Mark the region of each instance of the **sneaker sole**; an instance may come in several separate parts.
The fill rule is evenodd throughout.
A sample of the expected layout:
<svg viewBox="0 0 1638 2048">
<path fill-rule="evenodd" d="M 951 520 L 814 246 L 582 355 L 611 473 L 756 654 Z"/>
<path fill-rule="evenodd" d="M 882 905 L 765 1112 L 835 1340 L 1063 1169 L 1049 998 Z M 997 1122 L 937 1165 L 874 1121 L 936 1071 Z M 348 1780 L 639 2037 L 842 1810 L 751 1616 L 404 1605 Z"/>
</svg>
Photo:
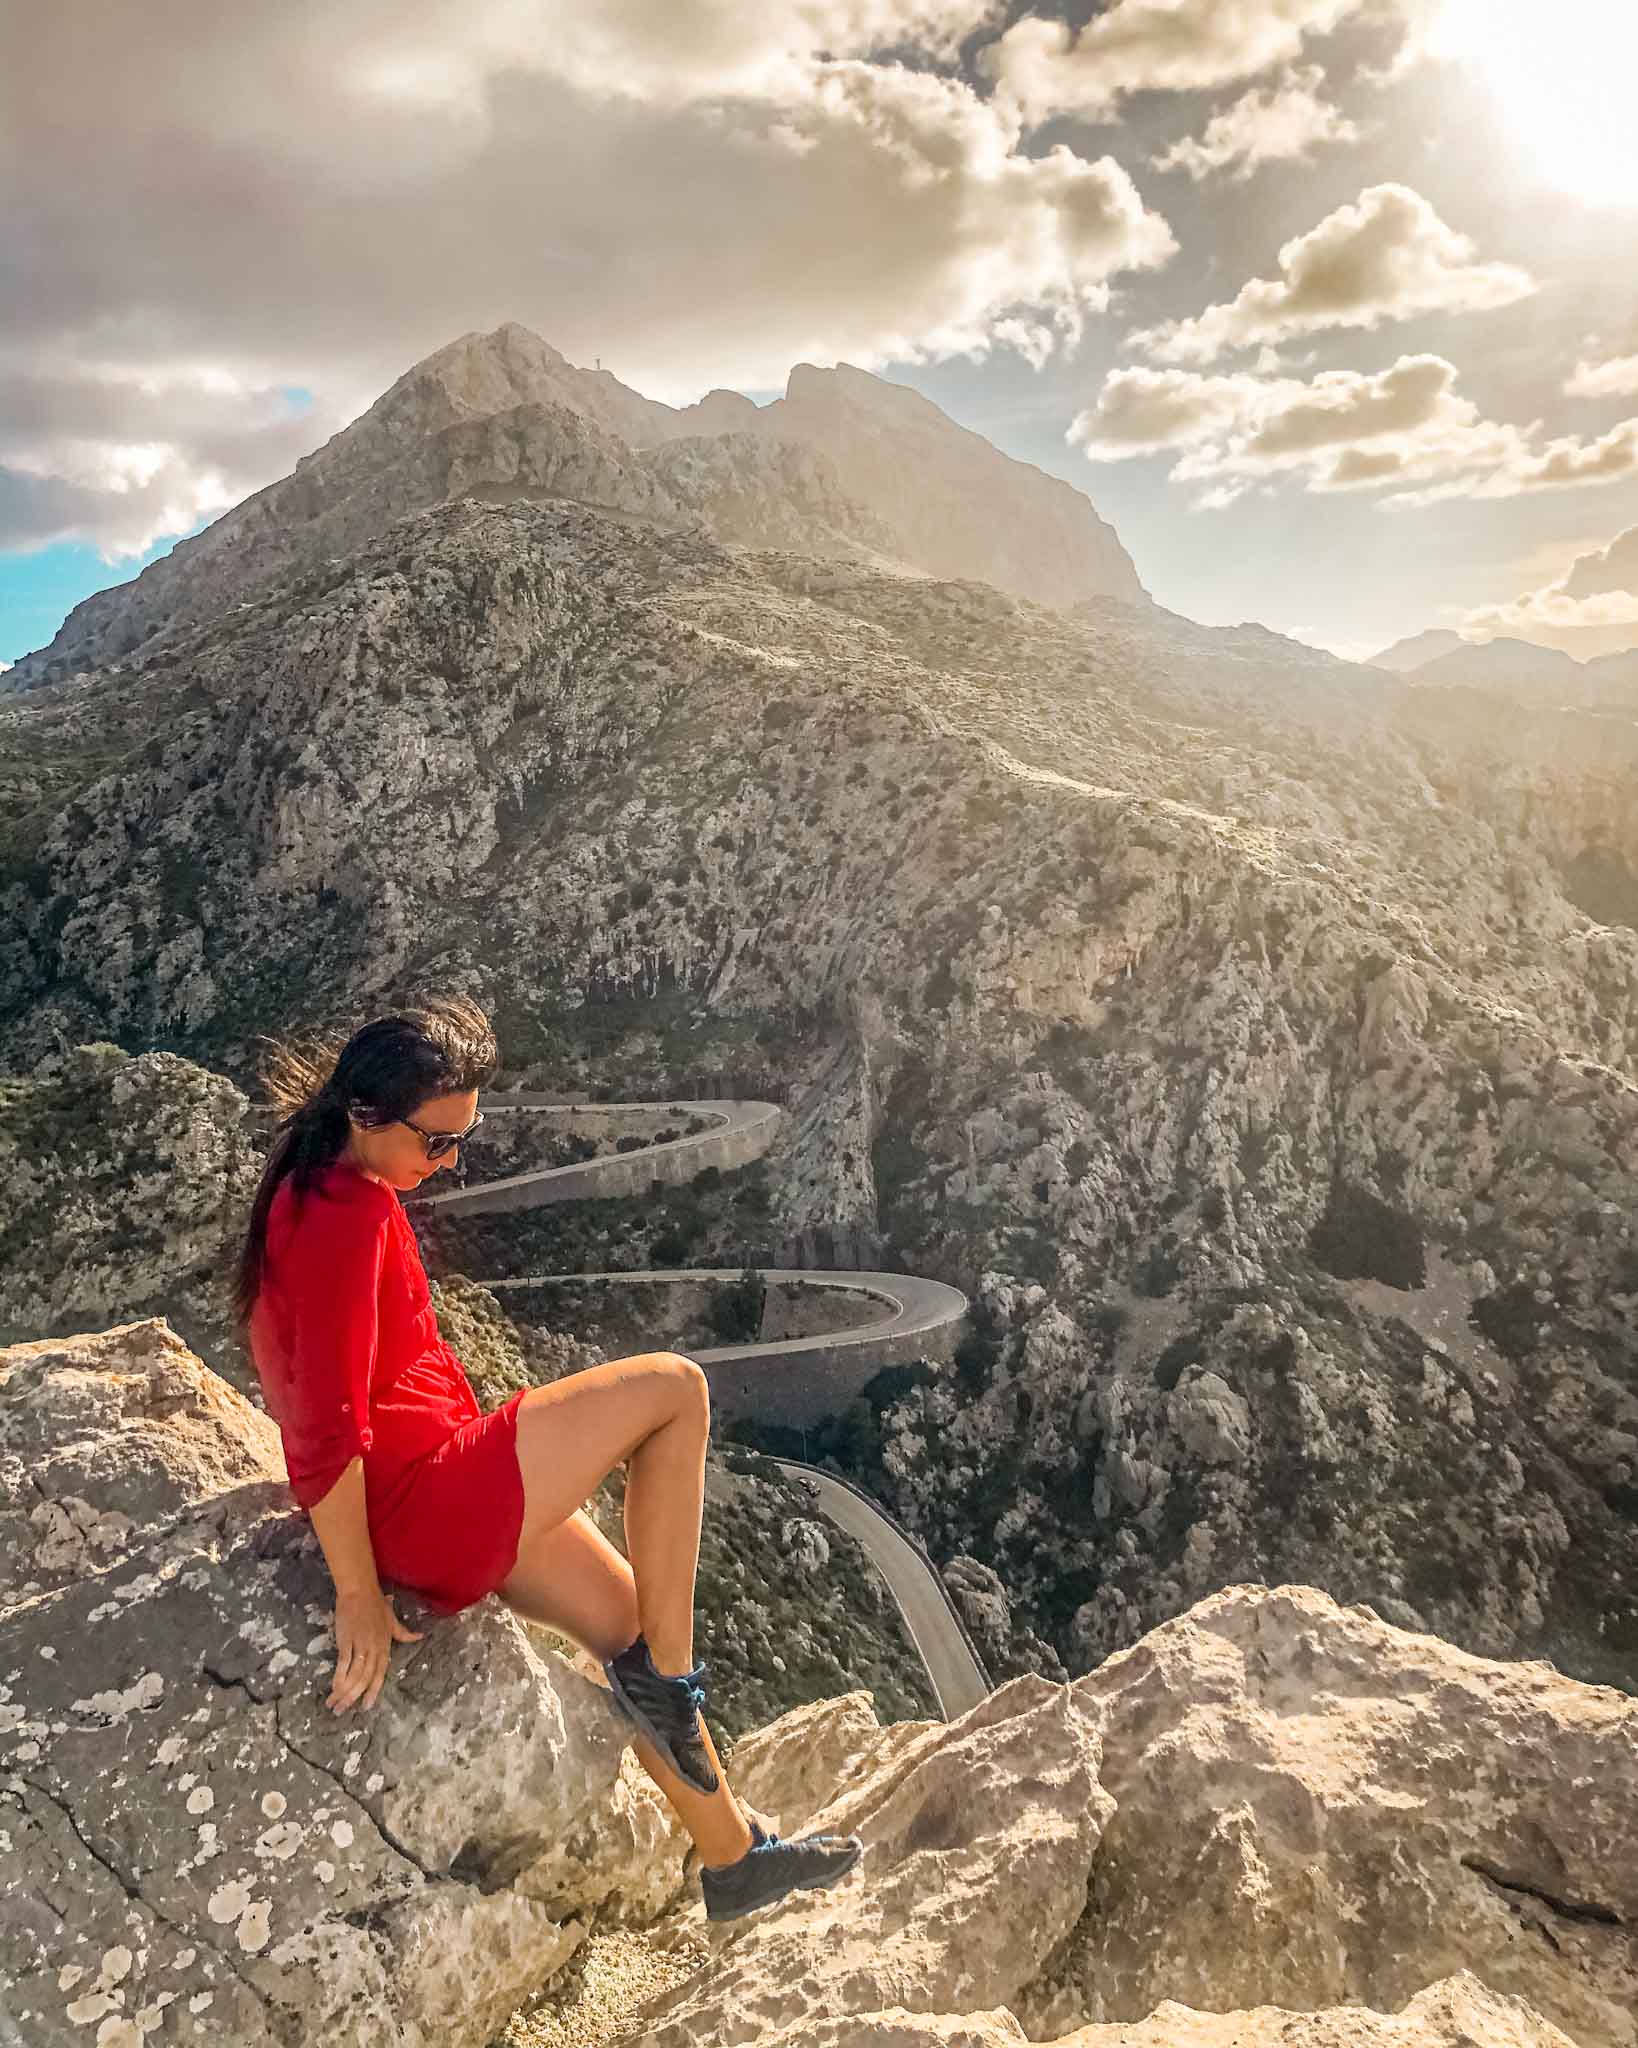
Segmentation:
<svg viewBox="0 0 1638 2048">
<path fill-rule="evenodd" d="M 720 1789 L 720 1778 L 713 1774 L 710 1785 L 703 1785 L 692 1776 L 675 1754 L 668 1742 L 643 1711 L 628 1695 L 617 1672 L 609 1662 L 603 1666 L 614 1699 L 626 1716 L 649 1741 L 683 1782 L 702 1794 L 708 1795 Z"/>
<path fill-rule="evenodd" d="M 796 1891 L 825 1888 L 839 1881 L 856 1867 L 863 1853 L 862 1842 L 844 1864 L 832 1864 L 829 1868 L 806 1878 L 800 1878 L 764 1899 L 713 1913 L 708 1903 L 706 1916 L 709 1921 L 719 1922 L 737 1919 L 776 1903 Z"/>
</svg>

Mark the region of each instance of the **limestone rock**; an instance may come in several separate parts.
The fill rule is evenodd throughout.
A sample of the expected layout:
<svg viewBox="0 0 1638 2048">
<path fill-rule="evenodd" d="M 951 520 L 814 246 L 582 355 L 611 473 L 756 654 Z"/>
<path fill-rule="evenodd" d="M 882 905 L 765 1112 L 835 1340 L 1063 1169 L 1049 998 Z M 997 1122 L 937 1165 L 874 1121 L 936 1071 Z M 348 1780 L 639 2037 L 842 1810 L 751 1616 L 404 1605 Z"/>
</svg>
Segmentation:
<svg viewBox="0 0 1638 2048">
<path fill-rule="evenodd" d="M 812 1573 L 824 1570 L 830 1562 L 830 1545 L 825 1528 L 817 1522 L 792 1516 L 782 1523 L 780 1540 L 784 1549 L 801 1570 Z"/>
<path fill-rule="evenodd" d="M 1245 1459 L 1251 1440 L 1250 1412 L 1244 1400 L 1218 1374 L 1205 1372 L 1179 1383 L 1170 1403 L 1170 1420 L 1186 1450 L 1210 1463 L 1238 1463 Z"/>
<path fill-rule="evenodd" d="M 1492 1991 L 1464 1971 L 1418 1992 L 1401 2010 L 1388 2014 L 1353 2004 L 1312 2012 L 1269 2006 L 1229 2012 L 1200 2012 L 1166 1999 L 1143 2021 L 1087 2026 L 1047 2044 L 1044 2048 L 1575 2048 L 1570 2037 L 1532 2011 L 1525 2002 Z M 764 2048 L 1011 2048 L 1027 2039 L 1015 2017 L 1004 2008 L 960 2017 L 916 2015 L 902 2010 L 800 2023 L 765 2039 Z"/>
<path fill-rule="evenodd" d="M 480 2048 L 578 1943 L 589 1915 L 652 1918 L 680 1883 L 681 1852 L 661 1803 L 624 1757 L 625 1731 L 603 1692 L 542 1651 L 497 1602 L 442 1621 L 400 1591 L 397 1608 L 423 1640 L 394 1647 L 392 1669 L 374 1709 L 337 1716 L 324 1707 L 335 1659 L 328 1576 L 311 1529 L 289 1508 L 272 1425 L 189 1354 L 159 1322 L 0 1353 L 5 1441 L 0 1507 L 10 1558 L 31 1534 L 36 1496 L 73 1487 L 94 1516 L 79 1545 L 13 1566 L 0 1617 L 0 1967 L 5 2010 L 31 2048 L 144 2039 L 151 2032 L 248 2048 L 325 2035 L 378 2048 Z"/>
<path fill-rule="evenodd" d="M 216 1511 L 211 1505 L 234 1488 L 268 1504 L 282 1494 L 286 1473 L 275 1423 L 202 1365 L 164 1321 L 156 1318 L 81 1337 L 49 1339 L 0 1350 L 0 1612 L 36 1596 L 67 1589 L 142 1549 L 189 1516 Z"/>
<path fill-rule="evenodd" d="M 1304 1587 L 1229 1587 L 1106 1662 L 1071 1688 L 1102 1734 L 1101 1782 L 1117 1804 L 1101 1835 L 1098 1882 L 1075 1936 L 1015 2008 L 1033 2039 L 1087 2019 L 1135 2021 L 1165 1999 L 1216 2012 L 1274 2003 L 1311 2010 L 1355 2001 L 1395 2014 L 1425 1985 L 1466 1968 L 1493 1991 L 1520 1998 L 1585 2048 L 1633 2048 L 1638 2025 L 1638 1702 L 1609 1688 L 1581 1685 L 1543 1663 L 1491 1663 Z"/>
<path fill-rule="evenodd" d="M 736 1935 L 733 1922 L 705 1980 L 684 1985 L 645 2013 L 644 2040 L 657 2048 L 709 2041 L 723 2048 L 760 2041 L 795 2021 L 828 2013 L 874 2011 L 886 2000 L 935 2013 L 1008 2003 L 1035 1977 L 1052 1947 L 1071 1931 L 1110 1805 L 1098 1782 L 1098 1755 L 1090 1724 L 1068 1689 L 1037 1678 L 1016 1679 L 950 1726 L 904 1724 L 886 1732 L 849 1767 L 843 1785 L 810 1820 L 823 1831 L 858 1832 L 867 1844 L 863 1863 L 840 1885 L 820 1894 L 794 1894 Z M 771 1761 L 757 1779 L 756 1804 L 778 1813 L 795 1803 Z"/>
</svg>

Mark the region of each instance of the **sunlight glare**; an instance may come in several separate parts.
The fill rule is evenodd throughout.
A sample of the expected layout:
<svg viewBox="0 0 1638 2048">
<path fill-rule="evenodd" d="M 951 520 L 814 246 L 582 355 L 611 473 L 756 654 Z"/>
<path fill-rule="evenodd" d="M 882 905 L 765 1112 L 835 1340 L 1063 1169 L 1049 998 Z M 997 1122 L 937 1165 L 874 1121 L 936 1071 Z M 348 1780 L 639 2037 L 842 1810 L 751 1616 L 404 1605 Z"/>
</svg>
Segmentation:
<svg viewBox="0 0 1638 2048">
<path fill-rule="evenodd" d="M 1476 69 L 1489 85 L 1522 151 L 1530 157 L 1545 180 L 1558 189 L 1590 202 L 1638 203 L 1638 128 L 1632 118 L 1633 82 L 1638 73 L 1638 11 L 1629 0 L 1557 0 L 1549 7 L 1536 0 L 1445 0 L 1424 47 L 1429 55 Z"/>
</svg>

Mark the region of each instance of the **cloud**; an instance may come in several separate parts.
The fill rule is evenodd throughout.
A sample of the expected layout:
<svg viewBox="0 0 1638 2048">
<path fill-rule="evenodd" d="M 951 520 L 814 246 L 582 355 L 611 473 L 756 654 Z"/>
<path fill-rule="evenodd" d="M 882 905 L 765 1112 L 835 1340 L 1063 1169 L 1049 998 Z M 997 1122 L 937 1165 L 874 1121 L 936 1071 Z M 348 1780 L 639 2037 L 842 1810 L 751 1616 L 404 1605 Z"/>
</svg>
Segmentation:
<svg viewBox="0 0 1638 2048">
<path fill-rule="evenodd" d="M 1033 123 L 1060 113 L 1111 119 L 1125 97 L 1141 91 L 1200 91 L 1248 79 L 1300 57 L 1305 38 L 1326 34 L 1351 17 L 1386 20 L 1404 33 L 1406 23 L 1423 12 L 1429 0 L 1116 0 L 1077 31 L 1062 21 L 1028 15 L 979 54 L 979 66 Z"/>
<path fill-rule="evenodd" d="M 1292 72 L 1275 88 L 1249 91 L 1228 108 L 1212 116 L 1200 138 L 1184 138 L 1149 160 L 1157 170 L 1184 169 L 1196 183 L 1227 169 L 1235 182 L 1244 182 L 1263 162 L 1305 160 L 1313 148 L 1323 144 L 1348 144 L 1361 139 L 1361 128 L 1318 95 L 1324 75 L 1318 66 Z"/>
<path fill-rule="evenodd" d="M 1593 397 L 1638 395 L 1638 354 L 1604 361 L 1596 364 L 1580 360 L 1563 387 L 1567 395 Z"/>
<path fill-rule="evenodd" d="M 1585 550 L 1557 578 L 1504 603 L 1477 608 L 1464 615 L 1463 629 L 1502 633 L 1551 645 L 1584 658 L 1638 644 L 1638 558 L 1638 525 L 1626 529 L 1605 545 Z"/>
<path fill-rule="evenodd" d="M 1529 275 L 1511 265 L 1476 262 L 1473 240 L 1450 229 L 1423 197 L 1403 184 L 1375 184 L 1279 250 L 1279 278 L 1249 280 L 1232 302 L 1213 305 L 1197 316 L 1130 333 L 1128 344 L 1162 361 L 1209 363 L 1227 351 L 1329 329 L 1376 326 L 1430 312 L 1473 311 L 1507 305 L 1537 290 Z"/>
<path fill-rule="evenodd" d="M 91 539 L 109 563 L 144 552 L 158 536 L 190 530 L 286 470 L 342 419 L 309 412 L 280 387 L 254 387 L 238 377 L 191 365 L 161 371 L 106 364 L 38 368 L 0 361 L 0 549 L 35 549 L 59 540 Z"/>
<path fill-rule="evenodd" d="M 1561 582 L 1566 594 L 1575 599 L 1616 592 L 1638 593 L 1638 525 L 1622 532 L 1606 545 L 1579 557 Z"/>
<path fill-rule="evenodd" d="M 1065 437 L 1095 461 L 1117 461 L 1143 454 L 1176 451 L 1171 480 L 1211 486 L 1193 501 L 1195 509 L 1221 509 L 1255 482 L 1292 475 L 1312 494 L 1397 486 L 1385 503 L 1412 507 L 1446 497 L 1491 498 L 1578 482 L 1613 481 L 1638 467 L 1638 419 L 1625 422 L 1597 443 L 1581 444 L 1568 437 L 1533 447 L 1540 420 L 1523 427 L 1484 419 L 1473 402 L 1456 394 L 1456 366 L 1434 354 L 1406 355 L 1378 374 L 1333 369 L 1304 380 L 1245 372 L 1219 375 L 1141 366 L 1118 369 L 1107 377 L 1095 405 L 1077 416 Z"/>
<path fill-rule="evenodd" d="M 13 117 L 0 126 L 0 269 L 9 287 L 0 409 L 5 541 L 16 548 L 72 534 L 119 553 L 145 546 L 289 471 L 297 454 L 355 416 L 414 361 L 462 333 L 518 318 L 581 363 L 596 360 L 653 396 L 684 402 L 717 383 L 767 389 L 798 360 L 881 364 L 1014 348 L 1035 364 L 1073 345 L 1117 274 L 1164 264 L 1177 244 L 1118 163 L 1058 147 L 1026 153 L 1018 110 L 990 102 L 935 64 L 995 11 L 980 0 L 674 0 L 664 9 L 632 0 L 546 13 L 522 0 L 437 0 L 409 11 L 374 0 L 297 0 L 273 10 L 172 0 L 162 18 L 61 0 L 0 49 Z M 306 422 L 278 416 L 273 399 L 287 385 L 315 394 Z M 62 147 L 63 106 L 74 106 L 74 147 Z M 915 45 L 916 66 L 881 53 Z"/>
<path fill-rule="evenodd" d="M 1515 436 L 1501 459 L 1484 477 L 1460 479 L 1401 496 L 1391 501 L 1410 506 L 1423 506 L 1458 497 L 1486 500 L 1509 498 L 1533 492 L 1623 482 L 1638 474 L 1638 418 L 1628 418 L 1590 442 L 1574 435 L 1557 436 L 1537 450 L 1526 445 L 1533 428 Z"/>
<path fill-rule="evenodd" d="M 1401 356 L 1387 371 L 1321 371 L 1317 377 L 1258 377 L 1250 372 L 1206 378 L 1197 371 L 1138 368 L 1112 372 L 1093 407 L 1072 423 L 1067 437 L 1094 461 L 1123 461 L 1128 457 L 1177 450 L 1176 481 L 1216 481 L 1298 474 L 1313 492 L 1395 483 L 1504 459 L 1516 431 L 1481 419 L 1472 400 L 1456 395 L 1456 368 L 1440 356 Z M 1201 504 L 1229 503 L 1216 491 Z"/>
</svg>

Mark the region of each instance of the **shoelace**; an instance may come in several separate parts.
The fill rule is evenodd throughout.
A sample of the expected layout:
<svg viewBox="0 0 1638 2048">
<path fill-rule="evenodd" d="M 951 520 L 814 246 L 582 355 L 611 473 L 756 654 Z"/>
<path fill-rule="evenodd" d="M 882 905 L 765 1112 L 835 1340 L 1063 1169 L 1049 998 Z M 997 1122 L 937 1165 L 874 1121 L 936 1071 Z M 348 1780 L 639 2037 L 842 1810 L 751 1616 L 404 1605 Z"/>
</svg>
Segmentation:
<svg viewBox="0 0 1638 2048">
<path fill-rule="evenodd" d="M 702 1662 L 695 1667 L 693 1671 L 680 1677 L 674 1682 L 683 1688 L 693 1710 L 697 1712 L 702 1711 L 707 1697 L 707 1688 L 704 1682 L 707 1676 L 708 1666 Z"/>
</svg>

